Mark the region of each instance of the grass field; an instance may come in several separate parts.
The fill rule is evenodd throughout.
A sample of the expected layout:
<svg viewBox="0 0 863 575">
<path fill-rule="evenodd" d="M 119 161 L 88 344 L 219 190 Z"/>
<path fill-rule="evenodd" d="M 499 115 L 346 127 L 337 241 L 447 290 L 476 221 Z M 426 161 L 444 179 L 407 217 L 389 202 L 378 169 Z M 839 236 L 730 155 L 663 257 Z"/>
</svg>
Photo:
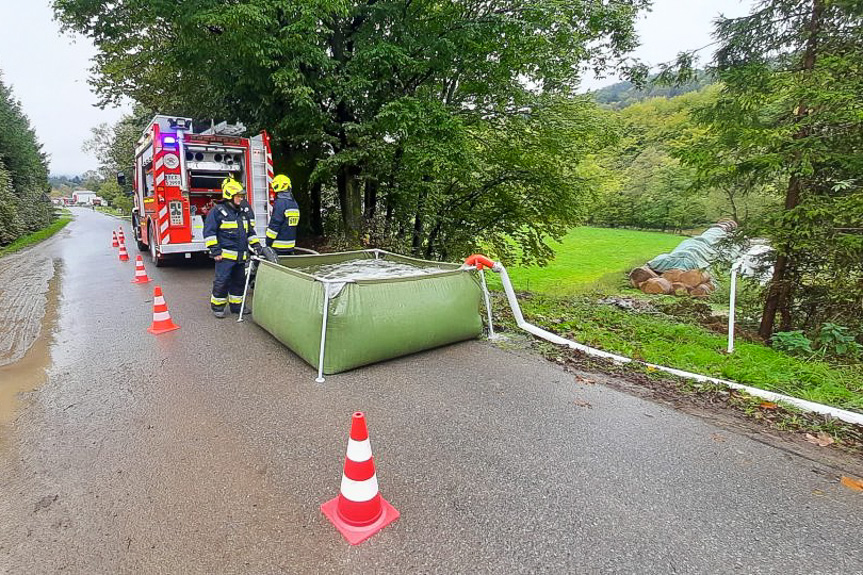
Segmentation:
<svg viewBox="0 0 863 575">
<path fill-rule="evenodd" d="M 130 219 L 129 214 L 118 208 L 111 206 L 96 206 L 96 211 L 124 219 Z"/>
<path fill-rule="evenodd" d="M 585 227 L 571 229 L 561 243 L 551 242 L 557 257 L 546 267 L 535 266 L 507 268 L 516 290 L 533 291 L 561 295 L 580 293 L 599 282 L 608 281 L 615 282 L 622 273 L 653 258 L 658 254 L 670 251 L 686 238 L 670 234 L 629 230 Z"/>
<path fill-rule="evenodd" d="M 595 298 L 580 296 L 559 297 L 540 294 L 524 299 L 521 303 L 526 319 L 563 336 L 587 345 L 640 360 L 730 380 L 842 408 L 863 411 L 863 365 L 835 366 L 819 360 L 797 358 L 757 343 L 737 340 L 733 355 L 726 354 L 726 336 L 712 332 L 696 323 L 660 314 L 625 311 L 611 305 L 598 304 Z"/>
<path fill-rule="evenodd" d="M 712 332 L 696 322 L 660 313 L 637 313 L 598 303 L 598 298 L 586 294 L 597 292 L 649 297 L 627 287 L 624 273 L 661 253 L 671 251 L 684 237 L 667 234 L 626 230 L 582 227 L 573 229 L 555 249 L 558 256 L 546 267 L 510 267 L 508 271 L 517 290 L 534 292 L 520 302 L 527 319 L 538 325 L 581 343 L 637 359 L 735 381 L 838 407 L 863 411 L 863 367 L 859 364 L 839 366 L 815 359 L 800 359 L 760 344 L 738 340 L 733 355 L 725 354 L 726 336 Z M 496 274 L 488 274 L 490 288 L 500 290 Z M 723 299 L 721 290 L 710 299 Z M 658 298 L 648 298 L 657 304 Z"/>
<path fill-rule="evenodd" d="M 45 240 L 52 236 L 61 230 L 74 218 L 68 209 L 63 209 L 57 219 L 48 226 L 42 229 L 19 238 L 7 246 L 0 248 L 0 257 L 16 252 L 27 247 Z"/>
</svg>

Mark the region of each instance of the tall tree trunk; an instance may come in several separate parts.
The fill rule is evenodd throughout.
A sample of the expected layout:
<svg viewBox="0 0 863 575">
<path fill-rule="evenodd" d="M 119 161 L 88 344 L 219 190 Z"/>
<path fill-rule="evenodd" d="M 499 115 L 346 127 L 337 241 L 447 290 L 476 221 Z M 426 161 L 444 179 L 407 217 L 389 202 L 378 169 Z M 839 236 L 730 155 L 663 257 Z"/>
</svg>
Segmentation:
<svg viewBox="0 0 863 575">
<path fill-rule="evenodd" d="M 311 185 L 309 190 L 310 196 L 310 230 L 313 235 L 320 236 L 324 236 L 321 194 L 323 185 L 319 182 Z"/>
<path fill-rule="evenodd" d="M 436 241 L 441 231 L 442 227 L 442 222 L 439 221 L 434 227 L 429 235 L 425 251 L 425 259 L 432 259 L 434 255 Z"/>
<path fill-rule="evenodd" d="M 340 205 L 345 237 L 349 245 L 357 247 L 360 243 L 360 236 L 362 225 L 362 191 L 357 179 L 358 169 L 352 166 L 344 166 L 339 169 L 337 180 Z"/>
<path fill-rule="evenodd" d="M 780 247 L 780 254 L 777 258 L 764 306 L 758 334 L 767 341 L 773 334 L 776 312 L 780 312 L 782 319 L 781 326 L 784 331 L 792 326 L 791 303 L 792 286 L 789 272 L 792 262 L 792 246 L 788 244 Z M 808 27 L 808 36 L 803 57 L 802 70 L 805 78 L 809 77 L 815 66 L 818 44 L 818 39 L 825 0 L 813 0 L 810 21 Z M 799 173 L 793 173 L 789 180 L 784 207 L 785 212 L 792 210 L 800 203 L 800 196 L 803 183 Z M 810 112 L 806 102 L 800 101 L 795 112 L 795 122 L 799 124 L 804 117 Z M 802 139 L 808 136 L 809 128 L 802 125 L 792 137 L 796 140 Z M 795 158 L 799 161 L 800 155 L 798 151 Z"/>
<path fill-rule="evenodd" d="M 394 200 L 391 195 L 387 195 L 385 203 L 386 207 L 385 220 L 387 228 L 388 232 L 393 219 L 394 214 L 395 204 Z"/>
<path fill-rule="evenodd" d="M 365 183 L 364 204 L 364 215 L 370 224 L 374 217 L 376 210 L 378 191 L 378 181 L 369 178 Z"/>
<path fill-rule="evenodd" d="M 738 217 L 738 211 L 736 199 L 736 192 L 734 188 L 730 186 L 723 189 L 728 199 L 731 207 L 732 218 L 736 223 L 740 224 L 740 221 Z"/>
<path fill-rule="evenodd" d="M 414 257 L 420 257 L 423 240 L 423 227 L 424 207 L 427 193 L 424 189 L 420 194 L 417 204 L 417 208 L 414 221 L 414 226 L 412 238 L 412 253 Z"/>
</svg>

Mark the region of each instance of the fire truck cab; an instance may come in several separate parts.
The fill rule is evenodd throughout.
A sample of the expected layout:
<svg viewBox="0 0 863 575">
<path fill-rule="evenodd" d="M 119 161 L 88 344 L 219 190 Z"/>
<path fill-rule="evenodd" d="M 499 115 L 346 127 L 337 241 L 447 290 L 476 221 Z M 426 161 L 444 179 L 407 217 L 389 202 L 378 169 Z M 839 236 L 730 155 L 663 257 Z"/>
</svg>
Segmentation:
<svg viewBox="0 0 863 575">
<path fill-rule="evenodd" d="M 250 138 L 242 137 L 245 126 L 222 123 L 197 132 L 191 119 L 157 115 L 143 132 L 136 149 L 134 167 L 132 224 L 138 249 L 149 252 L 155 265 L 160 266 L 169 256 L 191 258 L 194 253 L 208 251 L 204 243 L 203 230 L 204 220 L 216 201 L 221 199 L 221 182 L 230 175 L 243 184 L 247 192 L 247 199 L 255 214 L 257 235 L 263 238 L 271 208 L 272 157 L 267 132 Z"/>
</svg>

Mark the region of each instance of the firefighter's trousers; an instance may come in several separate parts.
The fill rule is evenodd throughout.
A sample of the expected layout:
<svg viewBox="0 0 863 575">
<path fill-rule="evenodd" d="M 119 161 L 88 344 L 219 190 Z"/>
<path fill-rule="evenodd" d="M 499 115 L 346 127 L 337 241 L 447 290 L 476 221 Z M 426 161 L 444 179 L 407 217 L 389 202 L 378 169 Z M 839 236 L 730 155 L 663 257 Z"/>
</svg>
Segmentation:
<svg viewBox="0 0 863 575">
<path fill-rule="evenodd" d="M 226 304 L 230 305 L 231 312 L 239 314 L 245 283 L 245 262 L 225 259 L 215 262 L 215 275 L 211 298 L 211 308 L 216 311 L 224 309 Z"/>
</svg>

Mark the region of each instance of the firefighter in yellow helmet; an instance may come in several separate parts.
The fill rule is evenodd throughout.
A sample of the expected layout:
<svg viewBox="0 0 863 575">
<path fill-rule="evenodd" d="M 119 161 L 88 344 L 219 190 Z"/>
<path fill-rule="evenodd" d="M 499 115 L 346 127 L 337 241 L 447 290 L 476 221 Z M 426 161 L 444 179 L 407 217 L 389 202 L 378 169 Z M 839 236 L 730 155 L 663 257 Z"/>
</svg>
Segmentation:
<svg viewBox="0 0 863 575">
<path fill-rule="evenodd" d="M 241 183 L 228 176 L 222 183 L 222 201 L 217 203 L 207 216 L 204 227 L 205 244 L 209 248 L 211 256 L 216 260 L 215 275 L 210 303 L 214 315 L 219 318 L 225 317 L 225 308 L 228 304 L 232 312 L 239 313 L 245 282 L 245 265 L 250 256 L 250 251 L 258 252 L 261 244 L 255 233 L 255 224 L 253 212 L 245 200 L 245 191 Z"/>
<path fill-rule="evenodd" d="M 266 233 L 266 244 L 271 247 L 280 255 L 289 255 L 293 253 L 296 244 L 297 228 L 300 216 L 299 207 L 292 194 L 291 179 L 281 173 L 274 177 L 271 184 L 276 197 L 273 207 L 273 212 Z"/>
</svg>

